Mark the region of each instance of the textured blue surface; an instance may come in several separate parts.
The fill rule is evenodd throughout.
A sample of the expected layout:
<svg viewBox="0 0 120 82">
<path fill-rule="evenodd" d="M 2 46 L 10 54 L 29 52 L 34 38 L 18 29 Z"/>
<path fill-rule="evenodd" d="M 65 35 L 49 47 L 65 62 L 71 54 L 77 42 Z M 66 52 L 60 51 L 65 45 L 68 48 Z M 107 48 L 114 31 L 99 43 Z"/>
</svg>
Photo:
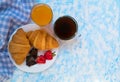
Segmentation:
<svg viewBox="0 0 120 82">
<path fill-rule="evenodd" d="M 63 0 L 65 1 L 57 0 L 38 0 L 38 2 L 42 3 L 46 3 L 50 5 L 53 10 L 54 15 L 53 22 L 59 17 L 64 15 L 68 15 L 72 16 L 76 19 L 78 23 L 79 29 L 78 33 L 81 34 L 81 37 L 76 39 L 76 40 L 69 42 L 63 45 L 60 49 L 57 60 L 56 61 L 49 69 L 43 72 L 35 74 L 25 73 L 17 69 L 14 73 L 13 77 L 11 78 L 11 82 L 120 82 L 120 0 Z"/>
</svg>

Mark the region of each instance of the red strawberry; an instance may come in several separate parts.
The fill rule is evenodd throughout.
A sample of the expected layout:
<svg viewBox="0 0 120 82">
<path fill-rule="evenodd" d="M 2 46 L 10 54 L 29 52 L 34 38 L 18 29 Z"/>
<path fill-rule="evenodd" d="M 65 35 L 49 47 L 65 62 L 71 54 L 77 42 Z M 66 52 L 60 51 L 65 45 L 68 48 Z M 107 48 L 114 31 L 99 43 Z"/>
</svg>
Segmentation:
<svg viewBox="0 0 120 82">
<path fill-rule="evenodd" d="M 44 57 L 48 60 L 52 60 L 53 58 L 52 51 L 49 50 L 45 52 Z"/>
<path fill-rule="evenodd" d="M 42 55 L 41 55 L 37 57 L 36 62 L 39 64 L 45 64 L 46 62 L 46 60 L 44 56 Z"/>
</svg>

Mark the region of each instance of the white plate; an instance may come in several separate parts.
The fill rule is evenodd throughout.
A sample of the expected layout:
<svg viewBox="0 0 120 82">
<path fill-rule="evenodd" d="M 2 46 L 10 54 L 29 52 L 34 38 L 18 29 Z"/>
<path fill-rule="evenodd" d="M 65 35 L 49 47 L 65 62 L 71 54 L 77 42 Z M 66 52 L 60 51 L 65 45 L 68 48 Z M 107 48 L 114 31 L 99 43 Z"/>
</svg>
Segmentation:
<svg viewBox="0 0 120 82">
<path fill-rule="evenodd" d="M 53 64 L 56 59 L 58 50 L 58 48 L 51 50 L 54 52 L 55 50 L 56 56 L 54 56 L 52 60 L 46 60 L 46 63 L 44 64 L 36 64 L 32 66 L 29 67 L 27 66 L 25 60 L 24 63 L 21 65 L 17 65 L 12 58 L 10 52 L 9 54 L 10 58 L 15 66 L 19 69 L 23 71 L 28 72 L 34 73 L 41 72 L 47 69 Z M 39 29 L 41 28 L 35 24 L 28 24 L 20 27 L 21 29 L 22 27 L 25 32 L 32 31 Z M 45 52 L 43 51 L 38 51 L 38 55 L 43 55 L 41 54 Z M 16 32 L 17 30 L 11 35 L 9 42 L 11 41 L 12 37 Z M 18 27 L 18 29 L 19 29 L 19 28 Z M 9 48 L 8 49 L 9 51 Z"/>
</svg>

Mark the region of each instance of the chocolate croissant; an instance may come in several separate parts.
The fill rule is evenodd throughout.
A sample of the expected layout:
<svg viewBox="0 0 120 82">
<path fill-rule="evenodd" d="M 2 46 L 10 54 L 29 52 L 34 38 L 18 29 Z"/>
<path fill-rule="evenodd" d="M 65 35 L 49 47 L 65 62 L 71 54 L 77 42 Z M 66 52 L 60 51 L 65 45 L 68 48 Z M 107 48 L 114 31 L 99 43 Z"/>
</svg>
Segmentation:
<svg viewBox="0 0 120 82">
<path fill-rule="evenodd" d="M 9 50 L 11 54 L 11 57 L 14 59 L 15 63 L 19 65 L 23 63 L 30 49 L 30 46 L 29 41 L 26 36 L 26 34 L 21 27 L 20 29 L 18 29 L 16 33 L 13 35 L 12 39 L 9 44 Z"/>
</svg>

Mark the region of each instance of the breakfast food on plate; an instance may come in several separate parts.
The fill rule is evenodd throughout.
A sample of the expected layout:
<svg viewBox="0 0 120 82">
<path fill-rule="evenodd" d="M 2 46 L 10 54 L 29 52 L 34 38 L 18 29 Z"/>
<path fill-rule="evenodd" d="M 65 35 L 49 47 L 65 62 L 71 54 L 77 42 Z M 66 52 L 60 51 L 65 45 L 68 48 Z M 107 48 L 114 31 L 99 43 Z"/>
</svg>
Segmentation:
<svg viewBox="0 0 120 82">
<path fill-rule="evenodd" d="M 11 57 L 14 59 L 15 63 L 19 65 L 23 63 L 30 49 L 30 45 L 28 40 L 26 36 L 26 34 L 21 27 L 20 29 L 18 29 L 16 33 L 13 35 L 12 39 L 9 44 L 9 50 L 11 54 Z"/>
<path fill-rule="evenodd" d="M 55 55 L 56 55 L 54 51 L 54 54 L 51 50 L 47 50 L 44 54 L 45 55 L 41 55 L 37 57 L 36 62 L 38 64 L 45 64 L 47 60 L 52 60 Z"/>
<path fill-rule="evenodd" d="M 26 58 L 26 64 L 27 66 L 31 66 L 36 64 L 36 61 L 35 61 L 37 57 L 37 53 L 38 51 L 36 48 L 32 48 L 29 52 L 29 54 Z"/>
<path fill-rule="evenodd" d="M 59 45 L 56 39 L 55 39 L 46 32 L 47 31 L 41 30 L 34 30 L 36 31 L 31 31 L 27 32 L 27 38 L 28 38 L 30 43 L 33 48 L 30 50 L 29 54 L 26 58 L 26 64 L 27 66 L 31 66 L 37 64 L 37 63 L 40 64 L 45 64 L 46 62 L 46 60 L 52 60 L 54 55 L 56 54 L 52 53 L 52 51 L 50 51 L 50 49 L 57 48 Z M 47 51 L 46 51 L 44 55 L 41 55 L 37 57 L 37 51 L 39 50 L 49 50 Z"/>
<path fill-rule="evenodd" d="M 53 37 L 48 34 L 46 36 L 46 43 L 45 48 L 48 50 L 55 48 L 58 48 L 59 46 L 59 44 L 57 40 Z"/>
<path fill-rule="evenodd" d="M 33 43 L 35 39 L 35 38 L 39 32 L 39 30 L 34 30 L 36 31 L 31 32 L 31 35 L 30 32 L 28 38 L 29 40 L 31 45 L 33 45 Z M 28 33 L 27 32 L 27 34 L 28 34 Z"/>
<path fill-rule="evenodd" d="M 21 27 L 20 29 L 18 29 L 16 33 L 13 36 L 9 44 L 9 49 L 11 56 L 15 62 L 16 64 L 21 65 L 25 60 L 26 58 L 26 64 L 27 66 L 31 66 L 37 63 L 42 63 L 43 61 L 42 59 L 44 58 L 41 56 L 37 57 L 37 54 L 38 50 L 50 50 L 58 47 L 59 45 L 58 41 L 53 37 L 46 32 L 47 31 L 41 30 L 43 29 L 33 31 L 25 32 L 24 31 Z M 51 60 L 53 58 L 52 53 L 51 51 L 47 51 L 44 56 L 45 60 Z M 45 61 L 44 62 L 45 64 Z"/>
<path fill-rule="evenodd" d="M 48 60 L 52 60 L 55 55 L 56 55 L 54 51 L 54 53 L 50 50 L 49 50 L 45 52 L 44 57 Z"/>
<path fill-rule="evenodd" d="M 43 30 L 36 30 L 32 32 L 28 37 L 29 40 L 33 47 L 34 47 L 40 50 L 49 50 L 55 48 L 57 48 L 59 45 L 57 40 L 53 37 Z"/>
<path fill-rule="evenodd" d="M 37 49 L 33 47 L 29 52 L 29 54 L 26 58 L 26 65 L 30 67 L 31 66 L 35 65 L 36 64 L 45 64 L 47 60 L 52 60 L 55 55 L 56 55 L 55 52 L 53 52 L 50 50 L 45 51 L 43 55 L 41 55 L 37 56 L 38 49 L 37 51 Z"/>
<path fill-rule="evenodd" d="M 50 42 L 46 40 L 46 37 L 47 33 L 45 31 L 41 30 L 40 30 L 38 35 L 36 37 L 33 44 L 34 47 L 40 50 L 45 50 L 46 48 L 45 49 L 46 42 Z"/>
<path fill-rule="evenodd" d="M 9 43 L 9 50 L 12 54 L 12 56 L 17 53 L 23 53 L 27 54 L 28 52 L 29 47 L 30 49 L 30 45 L 24 45 L 18 44 L 12 41 Z"/>
<path fill-rule="evenodd" d="M 29 43 L 28 39 L 26 38 L 26 34 L 21 27 L 20 29 L 18 29 L 16 33 L 13 35 L 12 40 L 14 43 L 25 45 L 28 45 Z"/>
<path fill-rule="evenodd" d="M 30 36 L 33 31 L 30 31 L 26 33 L 27 38 Z"/>
</svg>

